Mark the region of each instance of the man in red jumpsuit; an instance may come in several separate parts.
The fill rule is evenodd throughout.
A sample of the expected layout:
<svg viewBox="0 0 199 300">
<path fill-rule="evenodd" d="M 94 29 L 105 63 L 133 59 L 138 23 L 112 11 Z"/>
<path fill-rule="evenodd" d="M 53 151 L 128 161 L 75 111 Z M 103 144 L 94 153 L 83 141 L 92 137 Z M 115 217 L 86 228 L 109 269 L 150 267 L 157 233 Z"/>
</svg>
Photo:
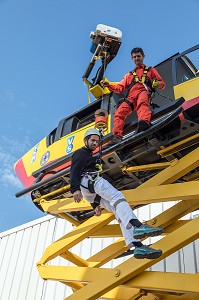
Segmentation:
<svg viewBox="0 0 199 300">
<path fill-rule="evenodd" d="M 131 52 L 132 59 L 135 64 L 134 70 L 126 74 L 121 81 L 117 84 L 111 84 L 103 79 L 100 83 L 103 88 L 107 86 L 109 90 L 119 94 L 127 89 L 128 91 L 125 101 L 117 109 L 114 116 L 114 126 L 112 131 L 113 135 L 113 138 L 109 145 L 113 145 L 121 141 L 123 136 L 123 129 L 126 117 L 134 110 L 136 110 L 138 118 L 138 123 L 137 132 L 143 131 L 149 128 L 150 126 L 151 115 L 152 113 L 149 107 L 150 105 L 150 99 L 152 92 L 156 89 L 165 89 L 165 83 L 156 69 L 152 67 L 148 67 L 143 64 L 144 58 L 145 56 L 143 50 L 140 48 L 133 48 Z"/>
</svg>

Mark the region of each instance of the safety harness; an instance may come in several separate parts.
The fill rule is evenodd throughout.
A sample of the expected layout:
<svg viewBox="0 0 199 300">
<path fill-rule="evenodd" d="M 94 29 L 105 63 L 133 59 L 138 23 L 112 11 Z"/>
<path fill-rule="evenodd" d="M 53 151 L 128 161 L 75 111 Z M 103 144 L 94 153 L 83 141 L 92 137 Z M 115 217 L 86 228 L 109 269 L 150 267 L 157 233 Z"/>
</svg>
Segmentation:
<svg viewBox="0 0 199 300">
<path fill-rule="evenodd" d="M 97 180 L 100 175 L 102 171 L 102 166 L 103 165 L 99 164 L 94 165 L 97 166 L 95 167 L 99 169 L 98 170 L 91 172 L 87 172 L 83 175 L 86 177 L 87 177 L 88 181 L 88 189 L 91 193 L 95 193 L 94 186 L 95 181 Z"/>
<path fill-rule="evenodd" d="M 87 189 L 90 191 L 88 192 L 95 194 L 94 186 L 95 182 L 98 178 L 100 175 L 100 171 L 96 171 L 94 172 L 86 172 L 86 174 L 84 176 L 88 178 L 88 187 L 86 187 L 82 185 L 80 185 Z M 94 199 L 94 202 L 92 203 L 91 204 L 94 210 L 97 206 L 101 205 L 100 204 L 101 196 L 97 194 L 96 195 Z"/>
<path fill-rule="evenodd" d="M 136 69 L 133 69 L 135 70 L 128 72 L 133 75 L 133 77 L 132 81 L 129 86 L 126 90 L 127 92 L 126 96 L 123 101 L 127 103 L 132 109 L 133 111 L 134 109 L 134 107 L 132 102 L 127 99 L 130 91 L 133 86 L 137 83 L 141 83 L 144 87 L 147 92 L 148 93 L 151 104 L 152 105 L 151 99 L 153 94 L 154 94 L 155 90 L 152 86 L 152 83 L 148 76 L 147 78 L 147 73 L 150 71 L 151 67 L 145 66 L 144 69 L 143 74 L 141 78 L 139 78 L 136 72 Z"/>
<path fill-rule="evenodd" d="M 151 67 L 149 67 L 145 66 L 144 69 L 142 77 L 140 79 L 138 76 L 135 69 L 134 70 L 130 72 L 134 76 L 132 81 L 131 84 L 131 88 L 137 83 L 142 83 L 146 90 L 146 91 L 151 93 L 151 90 L 153 90 L 151 81 L 148 76 L 147 78 L 147 73 L 150 71 Z"/>
<path fill-rule="evenodd" d="M 101 174 L 102 172 L 102 165 L 101 161 L 102 151 L 102 132 L 100 132 L 100 137 L 99 152 L 98 157 L 96 161 L 97 162 L 95 166 L 98 170 L 91 172 L 87 172 L 81 175 L 87 177 L 88 181 L 88 187 L 86 187 L 81 184 L 82 187 L 89 190 L 90 193 L 95 193 L 94 186 L 95 182 Z M 91 204 L 94 210 L 97 206 L 101 205 L 100 204 L 101 196 L 100 197 L 97 193 L 94 199 L 94 202 L 92 203 Z"/>
</svg>

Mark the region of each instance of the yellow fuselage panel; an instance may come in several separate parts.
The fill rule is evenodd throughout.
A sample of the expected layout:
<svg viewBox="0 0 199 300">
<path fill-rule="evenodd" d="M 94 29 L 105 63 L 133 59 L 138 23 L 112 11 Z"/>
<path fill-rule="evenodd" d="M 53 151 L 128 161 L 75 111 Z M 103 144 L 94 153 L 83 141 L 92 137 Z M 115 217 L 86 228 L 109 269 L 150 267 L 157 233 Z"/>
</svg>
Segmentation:
<svg viewBox="0 0 199 300">
<path fill-rule="evenodd" d="M 178 85 L 174 86 L 174 91 L 175 99 L 177 99 L 183 96 L 186 101 L 192 99 L 193 99 L 199 96 L 199 77 L 195 77 L 194 79 L 190 80 L 188 80 Z"/>
<path fill-rule="evenodd" d="M 61 138 L 48 147 L 46 145 L 46 138 L 43 139 L 25 154 L 22 158 L 25 169 L 28 177 L 34 172 L 38 170 L 48 163 L 56 160 L 75 151 L 84 145 L 83 138 L 86 131 L 90 128 L 94 127 L 95 123 L 93 122 L 87 126 L 83 127 L 76 131 Z M 104 133 L 106 134 L 110 133 L 110 115 L 108 121 L 108 130 Z"/>
</svg>

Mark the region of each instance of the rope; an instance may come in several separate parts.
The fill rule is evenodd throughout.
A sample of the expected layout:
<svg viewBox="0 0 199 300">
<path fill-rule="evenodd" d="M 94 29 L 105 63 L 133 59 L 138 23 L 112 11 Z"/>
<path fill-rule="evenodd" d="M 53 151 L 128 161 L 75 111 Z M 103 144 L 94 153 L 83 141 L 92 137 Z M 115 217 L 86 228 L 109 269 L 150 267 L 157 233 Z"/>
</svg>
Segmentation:
<svg viewBox="0 0 199 300">
<path fill-rule="evenodd" d="M 88 103 L 92 102 L 91 101 L 90 94 L 90 89 L 89 85 L 87 85 L 88 93 Z"/>
<path fill-rule="evenodd" d="M 100 137 L 99 150 L 97 162 L 96 166 L 99 170 L 98 173 L 99 175 L 102 171 L 102 163 L 101 159 L 102 155 L 102 143 L 103 131 L 103 127 L 100 127 L 99 129 Z"/>
<path fill-rule="evenodd" d="M 103 70 L 103 77 L 104 79 L 104 74 L 106 69 L 105 65 L 106 67 L 106 63 L 107 55 L 105 52 L 105 56 Z M 102 92 L 102 98 L 101 96 L 103 102 L 104 96 L 104 88 Z"/>
</svg>

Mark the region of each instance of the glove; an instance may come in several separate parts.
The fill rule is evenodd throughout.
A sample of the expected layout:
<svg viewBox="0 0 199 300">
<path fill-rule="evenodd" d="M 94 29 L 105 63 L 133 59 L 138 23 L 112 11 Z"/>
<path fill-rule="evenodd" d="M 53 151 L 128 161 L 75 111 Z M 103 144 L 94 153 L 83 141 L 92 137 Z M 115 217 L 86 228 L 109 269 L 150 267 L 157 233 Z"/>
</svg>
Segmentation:
<svg viewBox="0 0 199 300">
<path fill-rule="evenodd" d="M 101 80 L 100 83 L 100 85 L 104 88 L 109 86 L 109 82 L 106 80 Z"/>
<path fill-rule="evenodd" d="M 156 88 L 154 89 L 158 88 L 159 84 L 159 81 L 156 79 L 155 78 L 152 82 L 152 88 Z"/>
</svg>

